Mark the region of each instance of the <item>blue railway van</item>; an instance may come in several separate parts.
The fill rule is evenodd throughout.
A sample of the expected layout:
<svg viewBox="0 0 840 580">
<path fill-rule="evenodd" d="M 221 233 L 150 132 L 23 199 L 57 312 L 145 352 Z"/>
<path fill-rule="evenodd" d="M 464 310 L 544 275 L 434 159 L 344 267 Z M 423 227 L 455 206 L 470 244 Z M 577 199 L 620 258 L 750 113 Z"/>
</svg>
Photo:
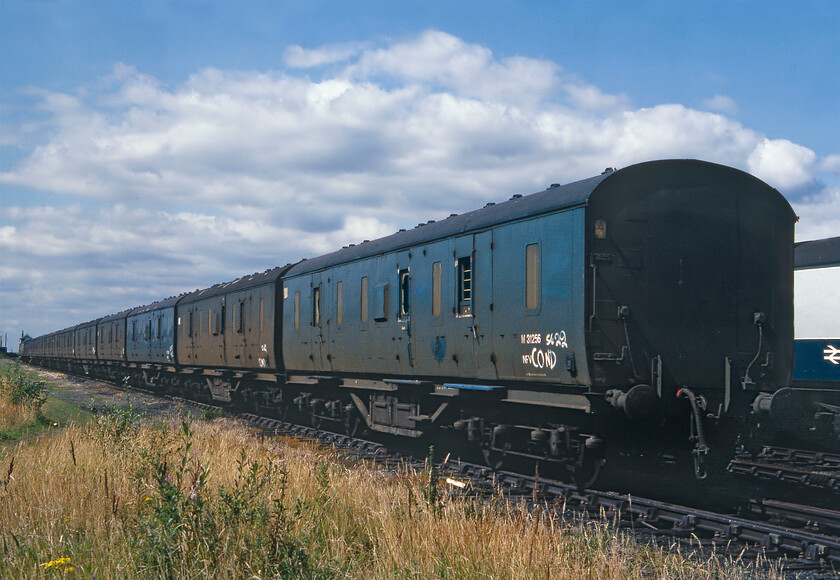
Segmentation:
<svg viewBox="0 0 840 580">
<path fill-rule="evenodd" d="M 795 357 L 794 384 L 801 387 L 840 389 L 840 237 L 797 243 L 795 250 Z"/>
<path fill-rule="evenodd" d="M 840 338 L 832 339 L 798 339 L 795 343 L 795 354 L 796 358 L 794 379 L 799 382 L 807 382 L 812 384 L 821 383 L 831 383 L 835 385 L 840 385 Z"/>
</svg>

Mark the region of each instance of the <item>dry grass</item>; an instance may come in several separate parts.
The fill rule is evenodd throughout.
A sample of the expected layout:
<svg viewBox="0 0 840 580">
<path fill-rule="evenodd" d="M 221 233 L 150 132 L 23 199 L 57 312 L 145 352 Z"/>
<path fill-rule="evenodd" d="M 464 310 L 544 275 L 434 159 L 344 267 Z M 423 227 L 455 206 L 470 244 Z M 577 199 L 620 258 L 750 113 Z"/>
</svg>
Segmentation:
<svg viewBox="0 0 840 580">
<path fill-rule="evenodd" d="M 422 473 L 389 474 L 362 466 L 346 466 L 324 451 L 304 444 L 264 438 L 229 420 L 143 425 L 129 412 L 106 417 L 88 428 L 69 427 L 0 451 L 0 578 L 88 577 L 103 578 L 293 578 L 751 578 L 747 568 L 713 559 L 702 562 L 680 553 L 679 543 L 666 552 L 635 542 L 631 536 L 614 533 L 608 522 L 568 523 L 550 510 L 533 512 L 498 497 L 482 502 L 439 494 Z"/>
<path fill-rule="evenodd" d="M 40 410 L 26 406 L 14 405 L 4 398 L 0 397 L 0 432 L 15 431 L 22 429 L 31 424 L 37 419 Z"/>
</svg>

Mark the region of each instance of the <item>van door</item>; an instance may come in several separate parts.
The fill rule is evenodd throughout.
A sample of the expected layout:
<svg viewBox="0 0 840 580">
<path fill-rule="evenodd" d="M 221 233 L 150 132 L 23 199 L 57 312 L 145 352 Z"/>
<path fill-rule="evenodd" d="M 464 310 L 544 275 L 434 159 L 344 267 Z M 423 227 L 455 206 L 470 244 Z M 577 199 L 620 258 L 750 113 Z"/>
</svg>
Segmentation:
<svg viewBox="0 0 840 580">
<path fill-rule="evenodd" d="M 473 278 L 473 321 L 471 330 L 475 362 L 476 360 L 475 376 L 480 379 L 493 380 L 498 379 L 493 352 L 494 298 L 493 284 L 494 264 L 494 257 L 493 230 L 476 234 L 474 238 Z"/>
<path fill-rule="evenodd" d="M 413 374 L 416 356 L 414 349 L 412 321 L 413 292 L 412 287 L 411 258 L 413 254 L 409 249 L 397 253 L 396 315 L 397 319 L 397 336 L 399 344 L 397 355 L 400 362 L 401 371 L 405 374 Z"/>
</svg>

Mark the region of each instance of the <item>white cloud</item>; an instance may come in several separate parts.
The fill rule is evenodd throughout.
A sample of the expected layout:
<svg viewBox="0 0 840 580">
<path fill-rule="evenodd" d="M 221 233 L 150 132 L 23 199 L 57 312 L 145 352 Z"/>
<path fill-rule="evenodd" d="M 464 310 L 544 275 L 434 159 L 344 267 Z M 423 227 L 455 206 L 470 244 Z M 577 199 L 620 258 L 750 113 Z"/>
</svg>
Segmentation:
<svg viewBox="0 0 840 580">
<path fill-rule="evenodd" d="M 831 155 L 826 157 L 821 161 L 820 166 L 821 170 L 832 172 L 836 174 L 840 175 L 840 153 L 835 155 Z"/>
<path fill-rule="evenodd" d="M 297 45 L 288 47 L 284 53 L 284 61 L 288 66 L 296 68 L 310 68 L 347 61 L 360 52 L 364 45 L 357 43 L 332 45 L 316 49 L 305 49 Z"/>
<path fill-rule="evenodd" d="M 466 97 L 477 97 L 490 101 L 500 101 L 518 103 L 530 103 L 547 96 L 556 88 L 560 69 L 557 64 L 542 60 L 520 57 L 511 57 L 497 61 L 490 50 L 485 47 L 467 43 L 457 37 L 438 31 L 428 31 L 414 39 L 396 43 L 381 49 L 364 51 L 357 63 L 347 67 L 347 74 L 353 79 L 387 78 L 425 85 L 429 89 L 451 90 Z"/>
<path fill-rule="evenodd" d="M 678 157 L 694 157 L 735 166 L 743 166 L 745 157 L 749 155 L 759 137 L 754 132 L 743 127 L 738 123 L 721 115 L 706 113 L 690 109 L 681 105 L 668 104 L 626 112 L 620 117 L 608 120 L 607 124 L 614 135 L 614 144 L 612 148 L 620 165 L 651 159 Z"/>
<path fill-rule="evenodd" d="M 796 229 L 797 240 L 800 241 L 833 237 L 840 235 L 840 187 L 827 187 L 821 190 L 818 194 L 793 203 L 793 207 L 800 219 Z"/>
<path fill-rule="evenodd" d="M 815 171 L 817 167 L 817 157 L 815 153 L 807 148 L 783 139 L 770 140 L 764 137 L 749 155 L 747 162 L 750 172 L 774 186 L 783 190 L 794 189 L 808 184 L 813 180 Z"/>
<path fill-rule="evenodd" d="M 629 105 L 629 101 L 625 95 L 611 95 L 604 93 L 596 87 L 585 83 L 567 83 L 564 87 L 565 92 L 568 94 L 570 102 L 574 106 L 583 110 L 594 110 L 613 111 L 626 109 Z"/>
<path fill-rule="evenodd" d="M 73 94 L 39 92 L 46 120 L 41 121 L 38 144 L 18 163 L 0 174 L 0 188 L 39 191 L 45 207 L 0 207 L 0 290 L 6 303 L 25 303 L 33 323 L 26 331 L 41 332 L 171 294 L 325 252 L 499 200 L 599 173 L 603 168 L 659 158 L 696 157 L 747 169 L 783 191 L 814 183 L 814 172 L 840 170 L 840 155 L 819 160 L 811 150 L 785 140 L 771 140 L 725 116 L 671 103 L 634 109 L 625 95 L 612 95 L 563 70 L 558 63 L 522 57 L 497 58 L 488 48 L 431 30 L 415 37 L 376 47 L 357 44 L 308 49 L 293 46 L 284 54 L 290 70 L 263 73 L 209 69 L 198 70 L 181 84 L 169 86 L 127 64 L 117 64 L 111 75 Z M 835 195 L 825 193 L 797 204 L 797 211 L 827 231 L 840 211 Z M 312 79 L 301 73 L 331 64 L 324 78 Z M 103 288 L 121 288 L 105 300 L 89 299 Z M 35 310 L 37 304 L 56 304 L 49 317 Z M 33 128 L 12 128 L 31 141 Z"/>
<path fill-rule="evenodd" d="M 705 101 L 705 106 L 712 111 L 716 111 L 727 114 L 736 114 L 738 111 L 738 107 L 733 99 L 725 95 L 718 94 Z"/>
</svg>

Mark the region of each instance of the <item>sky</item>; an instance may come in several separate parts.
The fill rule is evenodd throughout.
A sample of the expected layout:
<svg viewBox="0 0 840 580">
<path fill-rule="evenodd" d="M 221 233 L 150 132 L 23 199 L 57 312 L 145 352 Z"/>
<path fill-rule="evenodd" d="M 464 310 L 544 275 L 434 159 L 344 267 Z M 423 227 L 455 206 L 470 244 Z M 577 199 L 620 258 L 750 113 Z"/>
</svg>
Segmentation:
<svg viewBox="0 0 840 580">
<path fill-rule="evenodd" d="M 606 1 L 594 2 L 466 0 L 268 1 L 0 0 L 0 336 L 7 335 L 13 351 L 22 331 L 35 336 L 149 302 L 326 252 L 521 194 L 599 174 L 605 168 L 664 158 L 698 158 L 746 170 L 780 190 L 799 214 L 798 241 L 840 235 L 840 5 L 836 0 Z"/>
</svg>

